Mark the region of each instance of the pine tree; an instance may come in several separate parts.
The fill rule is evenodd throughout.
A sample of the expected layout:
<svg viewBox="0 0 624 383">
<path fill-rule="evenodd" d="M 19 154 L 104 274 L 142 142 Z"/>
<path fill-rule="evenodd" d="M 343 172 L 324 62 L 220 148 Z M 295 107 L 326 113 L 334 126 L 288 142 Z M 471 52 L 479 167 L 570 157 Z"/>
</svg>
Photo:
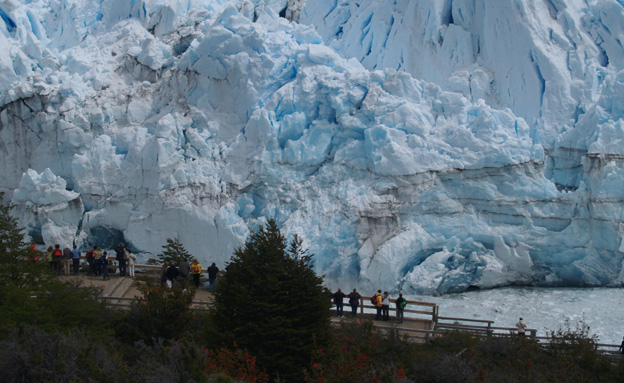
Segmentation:
<svg viewBox="0 0 624 383">
<path fill-rule="evenodd" d="M 17 219 L 10 214 L 12 206 L 8 204 L 0 203 L 0 284 L 10 283 L 19 288 L 25 288 L 32 284 L 37 280 L 43 277 L 37 268 L 29 261 L 30 251 L 27 244 L 24 240 L 23 228 L 19 227 Z M 0 193 L 0 202 L 4 197 L 4 193 Z"/>
<path fill-rule="evenodd" d="M 162 246 L 163 249 L 161 253 L 157 255 L 158 259 L 161 264 L 165 262 L 178 264 L 184 259 L 190 263 L 193 258 L 191 254 L 187 251 L 181 242 L 177 238 L 175 239 L 167 238 L 167 244 Z"/>
<path fill-rule="evenodd" d="M 81 288 L 76 284 L 61 282 L 51 273 L 47 262 L 33 260 L 32 253 L 24 239 L 23 229 L 19 226 L 16 218 L 10 215 L 11 205 L 0 202 L 0 336 L 14 328 L 20 328 L 30 325 L 36 325 L 45 330 L 67 329 L 78 326 L 89 326 L 100 321 L 105 310 L 104 306 L 95 300 L 95 289 Z M 4 198 L 0 192 L 0 201 Z"/>
<path fill-rule="evenodd" d="M 330 302 L 323 290 L 322 278 L 316 275 L 311 266 L 311 257 L 301 247 L 301 240 L 296 236 L 287 252 L 285 240 L 274 221 L 270 220 L 265 227 L 261 227 L 246 243 L 244 247 L 236 250 L 216 288 L 212 317 L 217 331 L 226 343 L 235 344 L 256 356 L 261 368 L 266 369 L 272 377 L 287 382 L 297 382 L 303 379 L 303 371 L 308 365 L 315 347 L 322 347 L 329 341 L 330 327 L 329 316 Z"/>
</svg>

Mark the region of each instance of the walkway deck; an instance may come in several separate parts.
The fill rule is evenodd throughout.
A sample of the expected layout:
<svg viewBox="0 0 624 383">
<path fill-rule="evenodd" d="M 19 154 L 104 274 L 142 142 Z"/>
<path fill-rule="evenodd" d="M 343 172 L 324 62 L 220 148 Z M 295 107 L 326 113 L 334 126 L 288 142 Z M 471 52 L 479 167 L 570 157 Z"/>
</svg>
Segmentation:
<svg viewBox="0 0 624 383">
<path fill-rule="evenodd" d="M 100 277 L 88 276 L 83 274 L 76 276 L 61 276 L 61 280 L 78 282 L 81 286 L 88 287 L 93 287 L 102 289 L 102 296 L 108 298 L 109 301 L 114 301 L 114 298 L 126 298 L 133 299 L 142 295 L 135 285 L 133 279 L 129 277 L 121 277 L 118 275 L 111 275 L 109 280 L 104 280 Z M 212 302 L 212 294 L 204 287 L 200 287 L 195 293 L 193 300 L 199 302 L 208 303 Z"/>
<path fill-rule="evenodd" d="M 374 308 L 362 299 L 360 308 L 355 318 L 351 317 L 351 313 L 346 311 L 344 317 L 340 318 L 332 315 L 331 320 L 333 324 L 337 325 L 355 320 L 370 319 L 380 332 L 390 333 L 396 331 L 400 337 L 407 337 L 415 342 L 426 342 L 432 340 L 436 335 L 448 331 L 465 331 L 482 336 L 514 336 L 515 328 L 497 327 L 493 326 L 494 321 L 444 317 L 439 316 L 437 305 L 427 302 L 409 302 L 404 322 L 398 325 L 392 313 L 395 309 L 391 306 L 391 321 L 374 321 Z M 81 274 L 77 276 L 61 276 L 61 280 L 74 281 L 86 287 L 94 287 L 102 289 L 102 296 L 106 298 L 108 304 L 122 307 L 128 307 L 133 299 L 142 295 L 136 287 L 133 279 L 112 274 L 110 279 L 105 281 L 100 277 L 92 277 Z M 206 287 L 200 287 L 195 293 L 193 300 L 193 307 L 200 309 L 205 308 L 212 302 L 213 297 Z M 617 359 L 623 357 L 618 351 L 619 345 L 605 344 L 598 344 L 597 347 L 605 354 Z M 536 329 L 528 329 L 530 337 L 540 342 L 546 343 L 550 341 L 548 337 L 538 336 Z"/>
</svg>

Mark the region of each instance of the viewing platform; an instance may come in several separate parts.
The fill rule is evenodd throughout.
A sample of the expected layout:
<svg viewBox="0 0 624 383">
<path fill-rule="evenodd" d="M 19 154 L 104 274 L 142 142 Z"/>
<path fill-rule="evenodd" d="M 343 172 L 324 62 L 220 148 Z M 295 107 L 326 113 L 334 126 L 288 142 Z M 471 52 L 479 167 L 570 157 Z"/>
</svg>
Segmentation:
<svg viewBox="0 0 624 383">
<path fill-rule="evenodd" d="M 419 343 L 433 342 L 436 337 L 448 332 L 455 331 L 467 332 L 482 337 L 507 337 L 518 336 L 517 329 L 513 327 L 497 327 L 492 320 L 446 317 L 439 315 L 439 307 L 436 303 L 408 300 L 407 306 L 404 310 L 404 320 L 402 324 L 397 324 L 395 300 L 390 298 L 390 317 L 388 321 L 375 320 L 376 309 L 370 302 L 368 297 L 361 297 L 356 317 L 352 316 L 351 306 L 344 304 L 344 317 L 337 317 L 335 308 L 332 304 L 331 315 L 331 324 L 338 325 L 352 321 L 371 320 L 381 334 L 397 336 Z M 114 273 L 117 267 L 110 267 L 110 280 L 103 280 L 102 277 L 88 276 L 81 272 L 78 276 L 61 276 L 62 280 L 78 282 L 81 286 L 101 289 L 100 299 L 104 300 L 107 306 L 123 308 L 128 308 L 135 299 L 142 296 L 131 277 L 121 277 Z M 195 295 L 191 304 L 194 309 L 208 309 L 212 303 L 213 297 L 207 288 L 203 287 L 195 290 Z M 134 265 L 137 272 L 137 277 L 151 277 L 159 280 L 160 266 L 148 265 Z M 606 355 L 615 359 L 619 359 L 623 356 L 618 350 L 620 345 L 610 344 L 596 344 L 597 348 Z M 529 339 L 546 344 L 552 339 L 548 336 L 538 335 L 537 330 L 528 328 L 525 336 Z"/>
</svg>

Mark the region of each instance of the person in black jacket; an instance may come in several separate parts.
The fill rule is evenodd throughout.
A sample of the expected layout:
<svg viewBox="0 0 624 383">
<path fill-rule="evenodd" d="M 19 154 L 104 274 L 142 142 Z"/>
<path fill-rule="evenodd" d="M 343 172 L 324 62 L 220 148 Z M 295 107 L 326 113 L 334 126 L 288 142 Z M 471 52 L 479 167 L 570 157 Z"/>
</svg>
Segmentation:
<svg viewBox="0 0 624 383">
<path fill-rule="evenodd" d="M 343 309 L 344 305 L 343 304 L 343 300 L 346 296 L 341 290 L 339 287 L 338 289 L 334 294 L 334 302 L 336 306 L 336 313 L 337 317 L 344 317 L 344 313 Z"/>
<path fill-rule="evenodd" d="M 126 251 L 125 247 L 123 243 L 119 243 L 117 247 L 113 250 L 116 252 L 116 259 L 118 263 L 120 277 L 124 277 L 126 273 L 126 266 L 127 262 L 126 257 Z"/>
<path fill-rule="evenodd" d="M 217 277 L 219 272 L 219 269 L 214 262 L 207 270 L 209 278 L 209 288 L 212 293 L 213 293 L 216 282 Z"/>
<path fill-rule="evenodd" d="M 172 288 L 176 287 L 175 286 L 175 282 L 178 276 L 179 276 L 179 272 L 174 262 L 171 262 L 166 272 L 166 278 L 170 281 L 171 287 Z"/>
<path fill-rule="evenodd" d="M 187 260 L 186 259 L 182 259 L 179 263 L 179 274 L 182 278 L 182 289 L 185 290 L 186 288 L 186 284 L 188 283 L 188 279 L 190 272 L 190 266 Z"/>
<path fill-rule="evenodd" d="M 352 316 L 355 317 L 357 312 L 357 308 L 358 308 L 360 302 L 361 296 L 354 287 L 352 292 L 348 295 L 349 299 L 349 305 L 351 306 L 352 312 Z"/>
</svg>

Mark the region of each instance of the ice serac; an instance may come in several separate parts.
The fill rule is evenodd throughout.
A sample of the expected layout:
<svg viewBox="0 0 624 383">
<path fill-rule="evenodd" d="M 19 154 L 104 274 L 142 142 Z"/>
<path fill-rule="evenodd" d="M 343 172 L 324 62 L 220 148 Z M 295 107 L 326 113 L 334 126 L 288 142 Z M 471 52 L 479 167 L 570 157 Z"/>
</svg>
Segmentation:
<svg viewBox="0 0 624 383">
<path fill-rule="evenodd" d="M 9 192 L 18 214 L 33 240 L 46 245 L 57 242 L 109 248 L 124 240 L 143 261 L 159 252 L 167 237 L 176 237 L 198 259 L 223 265 L 258 225 L 273 217 L 288 236 L 297 233 L 314 255 L 314 266 L 328 284 L 413 293 L 439 293 L 517 284 L 619 286 L 623 284 L 624 183 L 624 87 L 616 34 L 624 21 L 621 4 L 614 2 L 501 2 L 443 1 L 348 2 L 161 0 L 63 1 L 33 0 L 26 6 L 13 1 L 0 4 L 5 24 L 0 24 L 0 44 L 6 45 L 11 60 L 0 61 L 0 138 L 0 189 Z"/>
</svg>

